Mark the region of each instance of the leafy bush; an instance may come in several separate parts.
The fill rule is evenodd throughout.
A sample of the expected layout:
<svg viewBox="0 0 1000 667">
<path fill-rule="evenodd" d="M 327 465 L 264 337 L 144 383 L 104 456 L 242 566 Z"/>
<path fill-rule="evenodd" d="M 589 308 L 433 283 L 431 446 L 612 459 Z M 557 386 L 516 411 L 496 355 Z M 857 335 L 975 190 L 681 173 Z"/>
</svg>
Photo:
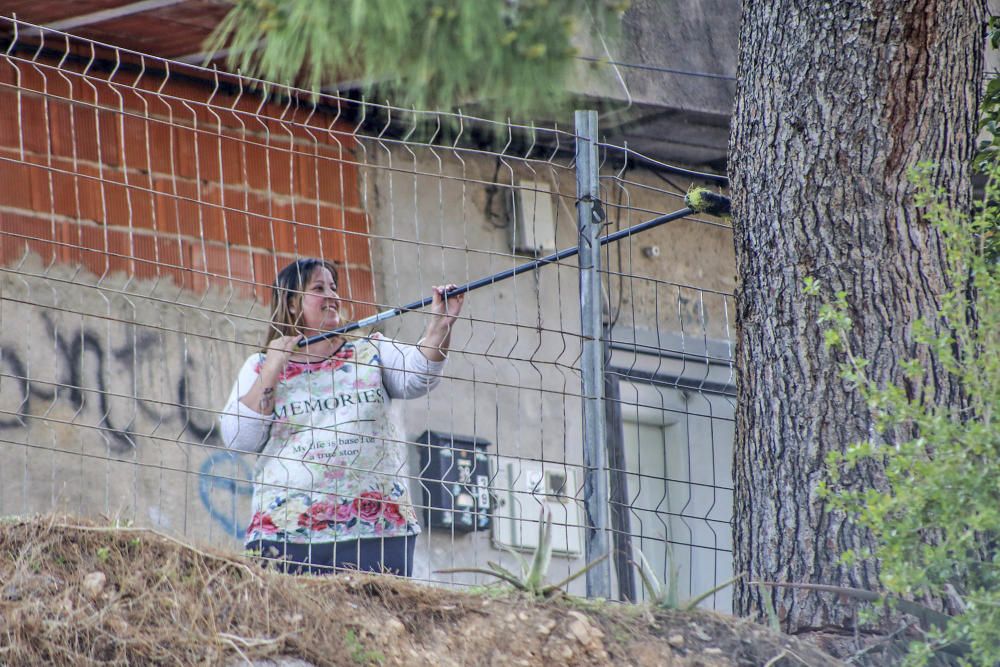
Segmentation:
<svg viewBox="0 0 1000 667">
<path fill-rule="evenodd" d="M 944 192 L 931 186 L 932 166 L 923 164 L 912 175 L 918 187 L 918 205 L 941 233 L 954 289 L 943 295 L 937 321 L 921 321 L 912 329 L 915 341 L 938 357 L 947 372 L 962 385 L 967 400 L 961 409 L 936 406 L 923 363 L 913 358 L 902 363 L 909 381 L 928 390 L 908 393 L 902 386 L 879 387 L 866 374 L 867 361 L 854 356 L 847 342 L 851 324 L 846 293 L 840 293 L 819 311 L 827 346 L 845 355 L 840 374 L 860 391 L 876 418 L 876 436 L 829 457 L 832 484 L 822 490 L 832 506 L 849 513 L 877 539 L 875 554 L 846 554 L 847 558 L 873 555 L 881 560 L 881 582 L 889 592 L 912 599 L 946 599 L 953 614 L 943 627 L 923 627 L 923 641 L 910 643 L 907 664 L 922 665 L 940 652 L 960 655 L 965 665 L 1000 665 L 1000 430 L 996 423 L 1000 410 L 1000 266 L 990 249 L 1000 217 L 1000 167 L 995 160 L 983 163 L 988 179 L 985 198 L 969 213 L 952 210 L 945 203 Z M 888 489 L 834 490 L 840 475 L 867 459 L 884 463 Z M 807 279 L 806 293 L 819 294 L 819 284 Z"/>
</svg>

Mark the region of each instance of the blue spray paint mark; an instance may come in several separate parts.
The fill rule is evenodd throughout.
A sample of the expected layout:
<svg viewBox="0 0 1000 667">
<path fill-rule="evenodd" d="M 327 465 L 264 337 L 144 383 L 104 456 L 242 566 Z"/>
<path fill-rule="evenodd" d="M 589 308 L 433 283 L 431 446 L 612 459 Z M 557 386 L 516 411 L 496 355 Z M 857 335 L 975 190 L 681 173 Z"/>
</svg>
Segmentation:
<svg viewBox="0 0 1000 667">
<path fill-rule="evenodd" d="M 237 499 L 241 496 L 248 496 L 252 494 L 252 470 L 242 457 L 227 451 L 219 451 L 206 458 L 200 467 L 199 493 L 202 504 L 211 517 L 221 525 L 227 533 L 238 539 L 245 534 L 245 525 L 238 520 Z"/>
</svg>

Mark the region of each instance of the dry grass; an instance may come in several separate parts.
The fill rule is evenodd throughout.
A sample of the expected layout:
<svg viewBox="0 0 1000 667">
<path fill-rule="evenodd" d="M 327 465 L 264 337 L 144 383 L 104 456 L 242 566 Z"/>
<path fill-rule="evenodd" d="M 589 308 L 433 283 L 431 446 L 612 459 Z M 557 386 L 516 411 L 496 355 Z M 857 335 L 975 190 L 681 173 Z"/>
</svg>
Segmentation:
<svg viewBox="0 0 1000 667">
<path fill-rule="evenodd" d="M 0 665 L 65 664 L 244 664 L 297 659 L 315 665 L 605 665 L 825 665 L 838 663 L 811 646 L 733 617 L 704 612 L 680 613 L 626 605 L 596 604 L 573 598 L 539 601 L 512 594 L 486 595 L 429 587 L 391 578 L 352 574 L 321 578 L 289 576 L 262 569 L 249 559 L 196 548 L 149 530 L 110 527 L 66 517 L 0 522 Z"/>
</svg>

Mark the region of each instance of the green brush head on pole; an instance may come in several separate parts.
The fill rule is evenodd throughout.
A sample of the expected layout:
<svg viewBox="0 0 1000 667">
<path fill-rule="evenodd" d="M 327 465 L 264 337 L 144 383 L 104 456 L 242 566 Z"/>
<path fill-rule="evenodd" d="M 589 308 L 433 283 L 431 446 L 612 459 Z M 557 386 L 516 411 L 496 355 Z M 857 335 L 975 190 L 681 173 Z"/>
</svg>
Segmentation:
<svg viewBox="0 0 1000 667">
<path fill-rule="evenodd" d="M 708 214 L 723 217 L 729 217 L 731 214 L 731 202 L 729 198 L 721 194 L 712 191 L 706 188 L 693 188 L 685 195 L 685 202 L 687 206 L 696 212 Z"/>
</svg>

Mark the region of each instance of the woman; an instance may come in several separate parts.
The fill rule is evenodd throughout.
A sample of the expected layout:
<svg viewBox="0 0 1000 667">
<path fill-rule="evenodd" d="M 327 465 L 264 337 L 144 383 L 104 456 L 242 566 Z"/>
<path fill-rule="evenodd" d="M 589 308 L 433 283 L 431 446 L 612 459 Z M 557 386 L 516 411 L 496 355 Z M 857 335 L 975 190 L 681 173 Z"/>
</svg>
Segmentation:
<svg viewBox="0 0 1000 667">
<path fill-rule="evenodd" d="M 430 321 L 422 339 L 415 346 L 401 344 L 377 334 L 351 340 L 338 336 L 299 348 L 299 340 L 342 326 L 336 266 L 321 259 L 300 259 L 280 271 L 272 291 L 272 330 L 265 352 L 253 354 L 243 365 L 220 420 L 223 439 L 229 448 L 261 453 L 256 466 L 251 520 L 246 537 L 247 546 L 267 558 L 282 560 L 284 571 L 320 573 L 346 567 L 411 576 L 415 541 L 420 530 L 406 483 L 406 447 L 387 413 L 392 399 L 421 397 L 438 383 L 450 342 L 451 328 L 463 305 L 463 296 L 444 299 L 445 292 L 455 286 L 434 287 Z"/>
</svg>

